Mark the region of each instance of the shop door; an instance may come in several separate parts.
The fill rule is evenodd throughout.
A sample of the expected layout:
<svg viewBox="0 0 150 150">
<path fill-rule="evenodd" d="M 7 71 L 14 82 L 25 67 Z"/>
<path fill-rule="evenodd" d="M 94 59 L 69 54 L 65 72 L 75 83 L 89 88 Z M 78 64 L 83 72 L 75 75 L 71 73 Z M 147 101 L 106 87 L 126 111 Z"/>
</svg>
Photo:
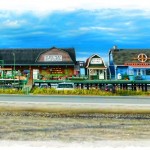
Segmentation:
<svg viewBox="0 0 150 150">
<path fill-rule="evenodd" d="M 33 69 L 33 79 L 38 79 L 39 71 L 38 69 Z"/>
<path fill-rule="evenodd" d="M 99 70 L 99 79 L 104 79 L 104 70 Z"/>
</svg>

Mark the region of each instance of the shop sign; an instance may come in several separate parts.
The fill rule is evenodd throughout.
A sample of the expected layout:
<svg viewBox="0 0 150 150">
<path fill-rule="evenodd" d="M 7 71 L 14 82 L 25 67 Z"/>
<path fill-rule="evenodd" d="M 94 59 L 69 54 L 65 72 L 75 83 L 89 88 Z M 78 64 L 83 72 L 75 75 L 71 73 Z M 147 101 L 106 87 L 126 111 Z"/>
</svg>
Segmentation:
<svg viewBox="0 0 150 150">
<path fill-rule="evenodd" d="M 102 59 L 100 58 L 92 58 L 90 64 L 102 64 Z"/>
<path fill-rule="evenodd" d="M 126 63 L 123 65 L 128 66 L 141 67 L 146 67 L 150 66 L 150 63 Z"/>
<path fill-rule="evenodd" d="M 146 55 L 142 53 L 143 54 L 139 54 L 138 56 L 138 60 L 141 62 L 146 62 L 147 60 L 147 55 Z"/>
<path fill-rule="evenodd" d="M 44 61 L 62 61 L 62 55 L 45 55 L 44 57 Z"/>
<path fill-rule="evenodd" d="M 136 57 L 138 58 L 132 58 L 136 60 L 137 60 L 142 63 L 143 63 L 150 59 L 150 58 L 148 58 L 146 54 L 142 53 L 141 53 Z"/>
<path fill-rule="evenodd" d="M 142 53 L 141 53 L 135 58 L 132 59 L 140 61 L 138 62 L 132 62 L 126 63 L 123 65 L 128 66 L 141 67 L 149 67 L 150 65 L 150 63 L 149 62 L 145 62 L 150 59 L 150 58 L 148 58 L 146 54 Z"/>
</svg>

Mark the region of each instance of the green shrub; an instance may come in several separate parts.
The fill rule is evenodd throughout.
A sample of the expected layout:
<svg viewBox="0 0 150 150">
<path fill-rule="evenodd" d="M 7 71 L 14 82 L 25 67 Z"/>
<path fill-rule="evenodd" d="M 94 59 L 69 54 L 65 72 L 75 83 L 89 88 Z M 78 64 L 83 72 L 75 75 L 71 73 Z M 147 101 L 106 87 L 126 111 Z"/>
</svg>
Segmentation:
<svg viewBox="0 0 150 150">
<path fill-rule="evenodd" d="M 46 95 L 44 94 L 49 95 L 100 95 L 105 96 L 114 95 L 110 92 L 108 92 L 102 91 L 98 89 L 89 89 L 91 90 L 82 89 L 66 90 L 57 90 L 53 88 L 36 88 L 33 90 L 33 94 L 41 94 Z"/>
<path fill-rule="evenodd" d="M 98 89 L 88 89 L 90 90 L 85 89 L 81 89 L 67 90 L 57 90 L 53 88 L 37 88 L 33 89 L 33 94 L 49 95 L 90 95 L 105 96 L 114 96 L 112 95 L 119 96 L 130 96 L 141 95 L 145 95 L 150 96 L 150 91 L 146 92 L 140 91 L 122 90 L 119 89 L 114 93 L 109 92 L 100 90 Z"/>
<path fill-rule="evenodd" d="M 124 96 L 128 96 L 141 95 L 149 95 L 149 92 L 138 91 L 124 90 L 117 90 L 116 93 L 116 95 Z"/>
<path fill-rule="evenodd" d="M 23 94 L 23 91 L 22 90 L 12 89 L 0 89 L 0 94 Z"/>
<path fill-rule="evenodd" d="M 138 90 L 140 91 L 123 90 L 118 89 L 115 93 L 111 93 L 111 92 L 104 91 L 97 89 L 88 89 L 90 90 L 85 89 L 81 89 L 67 90 L 57 90 L 54 88 L 34 88 L 33 90 L 32 88 L 32 93 L 36 95 L 36 94 L 47 95 L 91 95 L 95 96 L 93 95 L 102 96 L 114 96 L 112 95 L 121 96 L 130 96 L 141 95 L 150 96 L 150 91 L 146 92 L 142 91 Z M 23 90 L 11 89 L 0 89 L 0 94 L 26 94 Z"/>
</svg>

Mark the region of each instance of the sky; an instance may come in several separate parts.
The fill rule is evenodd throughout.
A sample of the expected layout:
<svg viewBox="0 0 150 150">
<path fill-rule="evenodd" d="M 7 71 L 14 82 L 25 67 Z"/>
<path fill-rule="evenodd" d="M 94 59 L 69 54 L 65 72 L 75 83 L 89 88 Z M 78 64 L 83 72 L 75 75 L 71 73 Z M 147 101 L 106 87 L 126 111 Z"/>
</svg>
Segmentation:
<svg viewBox="0 0 150 150">
<path fill-rule="evenodd" d="M 0 0 L 0 48 L 49 48 L 53 47 L 64 48 L 75 48 L 77 60 L 85 60 L 93 54 L 97 54 L 107 61 L 108 55 L 109 50 L 116 44 L 119 48 L 150 48 L 150 4 L 148 0 Z"/>
</svg>

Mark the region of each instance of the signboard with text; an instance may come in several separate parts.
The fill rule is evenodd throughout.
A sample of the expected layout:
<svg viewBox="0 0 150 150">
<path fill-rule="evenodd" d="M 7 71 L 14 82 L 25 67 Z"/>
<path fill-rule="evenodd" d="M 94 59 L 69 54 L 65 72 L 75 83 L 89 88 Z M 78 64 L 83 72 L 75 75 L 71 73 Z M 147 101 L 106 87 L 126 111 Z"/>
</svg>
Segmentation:
<svg viewBox="0 0 150 150">
<path fill-rule="evenodd" d="M 92 58 L 90 64 L 102 64 L 102 59 L 100 58 Z"/>
<path fill-rule="evenodd" d="M 150 63 L 126 63 L 123 65 L 128 66 L 141 67 L 150 67 Z"/>
<path fill-rule="evenodd" d="M 49 62 L 50 63 L 57 62 L 61 64 L 64 62 L 72 62 L 72 60 L 69 54 L 69 53 L 66 52 L 62 50 L 56 49 L 55 48 L 48 51 L 44 51 L 46 52 L 41 53 L 37 60 L 37 62 Z"/>
<path fill-rule="evenodd" d="M 44 61 L 62 61 L 62 55 L 45 55 L 44 57 Z"/>
</svg>

